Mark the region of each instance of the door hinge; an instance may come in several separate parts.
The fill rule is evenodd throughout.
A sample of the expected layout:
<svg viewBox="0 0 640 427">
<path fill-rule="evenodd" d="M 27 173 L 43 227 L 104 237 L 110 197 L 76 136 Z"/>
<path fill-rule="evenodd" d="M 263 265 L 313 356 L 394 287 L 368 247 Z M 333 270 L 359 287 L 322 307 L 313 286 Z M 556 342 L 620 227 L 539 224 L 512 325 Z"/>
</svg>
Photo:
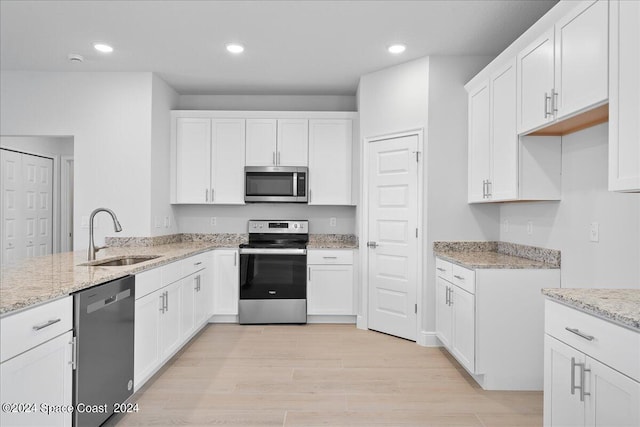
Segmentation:
<svg viewBox="0 0 640 427">
<path fill-rule="evenodd" d="M 417 314 L 417 302 L 414 306 L 414 313 Z"/>
</svg>

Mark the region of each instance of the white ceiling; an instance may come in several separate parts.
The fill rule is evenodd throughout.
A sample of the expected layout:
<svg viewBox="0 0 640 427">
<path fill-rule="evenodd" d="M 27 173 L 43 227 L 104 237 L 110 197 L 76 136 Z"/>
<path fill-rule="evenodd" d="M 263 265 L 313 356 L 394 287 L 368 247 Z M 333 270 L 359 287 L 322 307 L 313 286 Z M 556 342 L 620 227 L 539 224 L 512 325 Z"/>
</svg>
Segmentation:
<svg viewBox="0 0 640 427">
<path fill-rule="evenodd" d="M 497 55 L 555 4 L 555 0 L 369 1 L 76 1 L 20 1 L 0 0 L 0 63 L 3 70 L 79 71 L 151 71 L 157 73 L 181 94 L 354 95 L 360 75 L 428 55 Z M 225 44 L 234 41 L 243 43 L 247 49 L 241 56 L 233 56 L 224 51 Z M 386 52 L 387 45 L 398 40 L 409 46 L 403 55 L 394 56 Z M 94 41 L 106 41 L 116 49 L 109 55 L 96 53 L 91 46 Z M 69 63 L 68 53 L 82 54 L 86 60 L 82 63 Z"/>
</svg>

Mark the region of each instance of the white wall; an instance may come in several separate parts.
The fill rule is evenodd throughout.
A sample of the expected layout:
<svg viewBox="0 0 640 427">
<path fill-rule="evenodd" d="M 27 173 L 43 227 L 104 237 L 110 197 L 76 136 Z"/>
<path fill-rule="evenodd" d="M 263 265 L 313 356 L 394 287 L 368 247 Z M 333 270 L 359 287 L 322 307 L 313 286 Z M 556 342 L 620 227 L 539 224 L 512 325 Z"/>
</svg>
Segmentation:
<svg viewBox="0 0 640 427">
<path fill-rule="evenodd" d="M 356 111 L 356 96 L 326 95 L 229 95 L 180 95 L 177 109 L 186 110 L 243 110 L 266 111 Z"/>
<path fill-rule="evenodd" d="M 309 219 L 310 233 L 316 234 L 320 233 L 337 234 L 355 234 L 355 207 L 345 206 L 313 206 L 293 204 L 281 204 L 255 203 L 242 206 L 234 206 L 178 205 L 174 206 L 177 219 L 179 232 L 184 233 L 247 233 L 248 219 Z M 330 217 L 336 218 L 336 227 L 330 226 Z M 211 217 L 216 217 L 216 226 L 211 226 Z"/>
<path fill-rule="evenodd" d="M 425 242 L 425 285 L 423 305 L 428 309 L 424 311 L 423 325 L 424 331 L 435 331 L 435 258 L 433 252 L 433 242 L 445 240 L 497 240 L 499 234 L 498 227 L 499 205 L 469 205 L 467 201 L 468 103 L 467 91 L 462 86 L 492 59 L 488 57 L 480 56 L 461 57 L 431 56 L 429 66 L 430 79 L 429 86 L 429 112 L 427 146 L 427 198 L 425 207 L 427 224 L 427 230 Z"/>
<path fill-rule="evenodd" d="M 0 76 L 0 135 L 28 135 L 69 136 L 74 138 L 75 170 L 74 248 L 79 249 L 88 247 L 88 228 L 81 228 L 82 217 L 88 216 L 95 207 L 107 206 L 116 212 L 123 227 L 123 236 L 148 236 L 150 232 L 149 212 L 150 202 L 151 92 L 151 73 L 20 72 L 3 70 Z M 100 214 L 100 228 L 96 230 L 97 239 L 100 243 L 105 234 L 114 235 L 111 220 L 104 214 Z"/>
<path fill-rule="evenodd" d="M 178 233 L 177 222 L 170 201 L 170 168 L 171 118 L 170 111 L 176 108 L 178 101 L 178 93 L 158 76 L 153 75 L 152 82 L 152 90 L 151 111 L 152 117 L 150 162 L 151 166 L 150 190 L 151 194 L 149 220 L 151 227 L 150 235 L 155 236 Z"/>
<path fill-rule="evenodd" d="M 500 208 L 500 219 L 509 223 L 508 233 L 501 226 L 500 239 L 504 241 L 560 249 L 562 259 L 561 275 L 562 287 L 611 288 L 640 288 L 640 195 L 607 191 L 608 124 L 603 124 L 562 137 L 562 200 L 558 202 L 503 204 Z M 599 222 L 600 243 L 589 242 L 589 229 L 592 222 Z M 533 235 L 528 235 L 526 231 L 526 221 L 533 221 Z"/>
</svg>

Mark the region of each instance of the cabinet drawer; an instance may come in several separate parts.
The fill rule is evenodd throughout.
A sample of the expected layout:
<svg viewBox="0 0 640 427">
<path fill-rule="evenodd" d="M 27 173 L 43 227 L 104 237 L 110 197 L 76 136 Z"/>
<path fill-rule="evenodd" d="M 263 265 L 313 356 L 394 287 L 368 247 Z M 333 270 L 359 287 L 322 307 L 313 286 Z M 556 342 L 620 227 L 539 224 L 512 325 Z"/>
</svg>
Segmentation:
<svg viewBox="0 0 640 427">
<path fill-rule="evenodd" d="M 190 275 L 205 268 L 207 261 L 207 256 L 210 256 L 211 252 L 206 252 L 204 253 L 198 254 L 182 260 L 182 276 L 185 277 Z"/>
<path fill-rule="evenodd" d="M 443 260 L 439 258 L 436 258 L 436 275 L 452 283 L 453 277 L 453 263 Z"/>
<path fill-rule="evenodd" d="M 47 341 L 73 328 L 73 297 L 69 296 L 64 298 L 47 303 L 0 319 L 0 340 L 2 344 L 0 351 L 0 361 L 4 361 Z"/>
<path fill-rule="evenodd" d="M 135 275 L 135 296 L 136 300 L 141 298 L 161 288 L 162 287 L 161 272 L 162 268 L 157 268 L 139 273 Z"/>
<path fill-rule="evenodd" d="M 181 261 L 176 261 L 161 267 L 162 271 L 161 276 L 161 282 L 163 287 L 179 280 L 183 277 L 182 270 L 182 265 Z"/>
<path fill-rule="evenodd" d="M 452 283 L 472 294 L 475 294 L 475 271 L 453 264 L 452 267 Z"/>
<path fill-rule="evenodd" d="M 631 330 L 583 312 L 550 300 L 545 301 L 545 332 L 550 335 L 565 343 L 634 379 L 640 382 L 640 333 Z"/>
<path fill-rule="evenodd" d="M 307 255 L 307 264 L 353 264 L 353 250 L 308 250 Z"/>
</svg>

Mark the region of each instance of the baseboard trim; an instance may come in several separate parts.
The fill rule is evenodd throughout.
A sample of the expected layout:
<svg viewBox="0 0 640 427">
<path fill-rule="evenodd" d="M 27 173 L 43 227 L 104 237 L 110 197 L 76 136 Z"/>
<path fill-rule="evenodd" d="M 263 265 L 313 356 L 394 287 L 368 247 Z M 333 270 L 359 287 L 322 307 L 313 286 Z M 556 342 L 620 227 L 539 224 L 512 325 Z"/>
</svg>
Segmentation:
<svg viewBox="0 0 640 427">
<path fill-rule="evenodd" d="M 209 319 L 209 323 L 238 323 L 238 315 L 214 315 Z"/>
<path fill-rule="evenodd" d="M 322 324 L 326 323 L 335 324 L 356 324 L 356 316 L 350 315 L 307 315 L 307 323 L 314 324 Z"/>
<path fill-rule="evenodd" d="M 435 332 L 425 331 L 420 331 L 418 337 L 417 344 L 424 347 L 442 347 L 442 344 L 438 338 Z"/>
</svg>

